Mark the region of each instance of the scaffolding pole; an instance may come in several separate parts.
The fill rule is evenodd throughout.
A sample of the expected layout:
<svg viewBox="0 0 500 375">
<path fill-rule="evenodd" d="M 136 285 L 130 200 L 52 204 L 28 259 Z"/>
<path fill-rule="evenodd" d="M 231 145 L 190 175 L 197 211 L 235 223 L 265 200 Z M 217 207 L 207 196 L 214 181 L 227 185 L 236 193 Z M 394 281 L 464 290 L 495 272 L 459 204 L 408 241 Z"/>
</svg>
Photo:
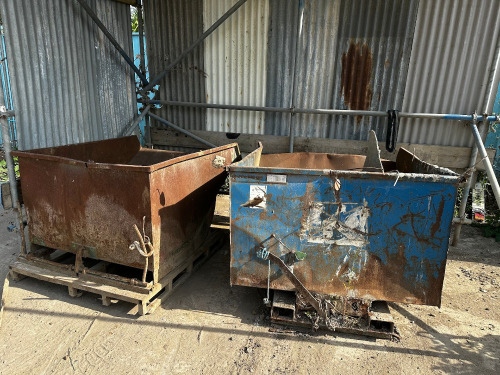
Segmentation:
<svg viewBox="0 0 500 375">
<path fill-rule="evenodd" d="M 271 112 L 290 113 L 295 114 L 299 113 L 306 114 L 329 115 L 350 116 L 360 116 L 383 117 L 387 117 L 387 112 L 381 111 L 351 110 L 327 109 L 319 109 L 274 107 L 260 106 L 230 105 L 222 104 L 202 103 L 177 101 L 140 99 L 139 102 L 146 104 L 152 104 L 169 106 L 190 107 L 216 109 Z M 474 115 L 452 114 L 426 113 L 400 112 L 397 114 L 401 118 L 426 119 L 448 120 L 461 121 L 474 121 Z M 500 121 L 500 117 L 494 115 L 486 116 L 486 121 L 491 122 L 495 122 Z M 476 117 L 478 122 L 483 121 L 483 116 L 481 115 Z"/>
<path fill-rule="evenodd" d="M 142 120 L 148 113 L 153 105 L 147 105 L 145 108 L 131 123 L 122 133 L 123 136 L 127 136 L 131 135 Z"/>
<path fill-rule="evenodd" d="M 7 111 L 5 104 L 4 94 L 3 90 L 0 90 L 0 121 L 2 137 L 3 146 L 4 150 L 8 176 L 12 203 L 12 207 L 17 208 L 18 198 L 17 184 L 14 163 L 11 153 L 12 148 L 9 124 L 7 118 L 15 116 L 13 111 Z"/>
<path fill-rule="evenodd" d="M 189 47 L 185 50 L 164 70 L 158 74 L 149 82 L 145 76 L 142 14 L 142 2 L 138 0 L 137 2 L 141 55 L 139 70 L 133 62 L 87 4 L 85 0 L 77 0 L 142 81 L 144 88 L 141 92 L 143 94 L 150 90 L 172 69 L 186 56 L 190 53 L 210 35 L 228 18 L 248 0 L 240 0 L 235 4 L 223 15 Z M 451 114 L 437 114 L 400 112 L 398 117 L 403 118 L 434 119 L 439 120 L 471 121 L 471 129 L 476 143 L 472 149 L 470 163 L 473 168 L 479 151 L 494 192 L 497 204 L 500 208 L 500 188 L 494 174 L 492 166 L 485 149 L 481 135 L 477 128 L 477 122 L 483 122 L 487 130 L 489 122 L 496 122 L 500 120 L 498 116 L 488 116 L 486 112 L 483 116 Z M 179 102 L 160 100 L 150 100 L 146 98 L 138 101 L 147 104 L 146 109 L 136 119 L 143 118 L 145 114 L 149 112 L 152 104 L 206 108 L 289 113 L 293 115 L 299 113 L 325 115 L 386 117 L 388 113 L 380 111 L 339 110 L 327 109 L 285 108 L 254 106 L 224 105 L 218 104 Z M 149 116 L 210 147 L 216 146 L 156 115 L 150 113 Z M 456 233 L 457 242 L 460 232 L 460 226 L 465 222 L 464 217 L 465 208 L 460 207 L 462 214 L 457 223 L 458 234 Z M 293 152 L 294 128 L 291 120 L 290 129 L 290 152 Z M 492 75 L 498 74 L 498 67 L 499 61 L 497 60 Z M 470 191 L 472 176 L 468 181 L 466 191 Z M 137 126 L 134 121 L 130 128 Z M 2 117 L 2 126 L 4 126 L 4 121 Z M 464 207 L 465 203 L 461 202 Z"/>
<path fill-rule="evenodd" d="M 184 129 L 152 113 L 149 113 L 150 118 L 152 118 L 186 135 L 211 148 L 213 148 L 217 147 L 217 146 L 203 139 Z"/>
</svg>

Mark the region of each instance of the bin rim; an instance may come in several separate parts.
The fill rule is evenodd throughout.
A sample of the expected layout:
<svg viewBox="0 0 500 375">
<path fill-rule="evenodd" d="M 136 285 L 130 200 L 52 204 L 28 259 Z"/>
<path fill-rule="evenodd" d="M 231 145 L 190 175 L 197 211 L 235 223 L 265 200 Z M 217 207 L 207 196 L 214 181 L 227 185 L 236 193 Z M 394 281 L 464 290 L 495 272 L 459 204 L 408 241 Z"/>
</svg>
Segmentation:
<svg viewBox="0 0 500 375">
<path fill-rule="evenodd" d="M 259 147 L 253 151 L 240 161 L 232 164 L 226 168 L 230 175 L 241 174 L 276 174 L 312 176 L 310 175 L 336 177 L 352 177 L 366 179 L 390 180 L 395 181 L 395 187 L 398 181 L 427 182 L 437 183 L 458 184 L 462 182 L 463 176 L 459 175 L 426 174 L 422 173 L 405 173 L 396 171 L 386 172 L 371 171 L 323 169 L 310 169 L 282 167 L 268 167 L 250 166 L 244 164 L 255 160 L 259 160 L 264 146 L 259 141 Z M 319 154 L 342 155 L 352 155 L 350 154 L 320 153 L 310 152 L 301 152 L 300 154 Z"/>
<path fill-rule="evenodd" d="M 115 163 L 102 163 L 91 161 L 85 161 L 61 156 L 44 154 L 37 152 L 60 147 L 66 147 L 74 145 L 88 145 L 112 140 L 125 139 L 129 139 L 137 136 L 130 136 L 97 141 L 87 142 L 28 150 L 20 150 L 12 151 L 12 155 L 21 158 L 26 158 L 38 160 L 44 160 L 61 163 L 90 168 L 101 169 L 124 170 L 136 172 L 142 172 L 151 173 L 156 171 L 176 164 L 185 161 L 208 155 L 232 148 L 236 149 L 236 159 L 240 154 L 238 143 L 232 143 L 225 145 L 196 152 L 189 153 L 158 163 L 147 166 L 143 166 Z M 152 150 L 147 148 L 139 147 L 138 151 L 143 150 Z M 166 150 L 153 150 L 159 152 L 173 152 Z"/>
<path fill-rule="evenodd" d="M 272 167 L 258 167 L 240 166 L 234 164 L 227 167 L 230 175 L 259 174 L 271 174 L 294 175 L 313 176 L 346 177 L 352 177 L 365 179 L 392 180 L 397 185 L 397 181 L 428 182 L 435 182 L 455 184 L 460 182 L 462 176 L 450 176 L 434 174 L 411 173 L 391 172 L 384 173 L 378 172 L 357 171 L 349 170 L 315 169 L 282 168 Z"/>
</svg>

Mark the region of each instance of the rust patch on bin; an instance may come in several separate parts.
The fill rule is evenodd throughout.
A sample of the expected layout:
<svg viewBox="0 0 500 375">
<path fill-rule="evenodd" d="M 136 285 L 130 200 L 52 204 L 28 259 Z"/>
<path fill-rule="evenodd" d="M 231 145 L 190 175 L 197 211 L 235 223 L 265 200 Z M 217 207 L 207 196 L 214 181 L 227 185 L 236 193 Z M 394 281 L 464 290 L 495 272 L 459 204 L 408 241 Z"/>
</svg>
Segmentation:
<svg viewBox="0 0 500 375">
<path fill-rule="evenodd" d="M 341 76 L 341 88 L 343 95 L 345 104 L 352 110 L 369 110 L 371 105 L 372 95 L 371 83 L 373 58 L 372 52 L 367 44 L 362 44 L 351 41 L 348 51 L 343 54 L 341 60 L 342 67 Z M 356 116 L 356 120 L 359 124 L 362 116 Z"/>
</svg>

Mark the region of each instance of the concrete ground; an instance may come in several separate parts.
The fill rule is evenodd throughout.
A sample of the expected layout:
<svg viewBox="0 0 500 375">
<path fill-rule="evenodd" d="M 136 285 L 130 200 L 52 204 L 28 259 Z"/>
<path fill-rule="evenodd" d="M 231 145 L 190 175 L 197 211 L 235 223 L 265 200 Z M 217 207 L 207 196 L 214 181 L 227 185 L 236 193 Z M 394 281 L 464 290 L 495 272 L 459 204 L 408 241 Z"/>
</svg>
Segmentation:
<svg viewBox="0 0 500 375">
<path fill-rule="evenodd" d="M 464 227 L 459 247 L 450 248 L 441 308 L 396 304 L 390 306 L 402 338 L 400 342 L 334 333 L 301 333 L 275 330 L 270 325 L 267 311 L 262 305 L 262 290 L 229 286 L 229 249 L 227 245 L 218 251 L 153 314 L 141 317 L 128 315 L 131 305 L 121 301 L 104 308 L 96 295 L 87 293 L 79 298 L 71 298 L 64 287 L 28 278 L 10 284 L 0 335 L 0 374 L 71 374 L 75 373 L 98 374 L 160 374 L 183 373 L 220 374 L 291 374 L 409 374 L 432 373 L 469 374 L 500 374 L 500 245 L 493 240 L 482 237 L 475 228 Z M 6 277 L 9 263 L 15 260 L 20 247 L 18 233 L 6 231 L 10 222 L 17 222 L 14 211 L 2 211 L 0 215 L 0 279 Z"/>
</svg>

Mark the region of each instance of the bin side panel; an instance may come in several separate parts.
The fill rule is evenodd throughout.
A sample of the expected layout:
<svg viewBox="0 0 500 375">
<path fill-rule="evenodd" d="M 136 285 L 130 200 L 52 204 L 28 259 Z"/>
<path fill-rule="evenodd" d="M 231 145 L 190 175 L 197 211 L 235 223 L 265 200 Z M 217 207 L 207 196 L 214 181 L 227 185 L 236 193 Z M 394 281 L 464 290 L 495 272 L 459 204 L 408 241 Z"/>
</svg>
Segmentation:
<svg viewBox="0 0 500 375">
<path fill-rule="evenodd" d="M 179 266 L 188 261 L 204 250 L 202 245 L 208 234 L 213 217 L 215 206 L 216 196 L 220 188 L 224 183 L 227 173 L 221 163 L 228 165 L 237 158 L 239 154 L 238 147 L 234 146 L 215 152 L 208 150 L 200 153 L 198 157 L 184 161 L 154 172 L 151 176 L 151 198 L 153 217 L 153 244 L 160 249 L 159 274 L 160 279 Z"/>
<path fill-rule="evenodd" d="M 257 258 L 256 251 L 263 246 L 290 264 L 294 273 L 311 291 L 333 295 L 409 303 L 440 305 L 441 296 L 456 190 L 454 185 L 443 182 L 399 181 L 394 187 L 394 181 L 363 176 L 291 175 L 270 178 L 262 173 L 231 172 L 231 284 L 267 288 L 268 262 Z M 293 290 L 293 286 L 277 267 L 272 265 L 270 283 L 272 289 Z M 259 191 L 264 191 L 265 199 L 260 203 Z M 291 252 L 299 252 L 297 257 L 286 255 Z"/>
<path fill-rule="evenodd" d="M 144 259 L 135 251 L 129 250 L 129 244 L 138 239 L 133 229 L 133 223 L 142 228 L 142 219 L 144 215 L 150 223 L 151 212 L 149 198 L 149 175 L 145 172 L 134 172 L 123 170 L 101 169 L 96 165 L 81 163 L 63 163 L 20 156 L 21 185 L 29 221 L 29 234 L 31 243 L 75 253 L 83 246 L 84 256 L 138 268 L 144 268 Z"/>
</svg>

